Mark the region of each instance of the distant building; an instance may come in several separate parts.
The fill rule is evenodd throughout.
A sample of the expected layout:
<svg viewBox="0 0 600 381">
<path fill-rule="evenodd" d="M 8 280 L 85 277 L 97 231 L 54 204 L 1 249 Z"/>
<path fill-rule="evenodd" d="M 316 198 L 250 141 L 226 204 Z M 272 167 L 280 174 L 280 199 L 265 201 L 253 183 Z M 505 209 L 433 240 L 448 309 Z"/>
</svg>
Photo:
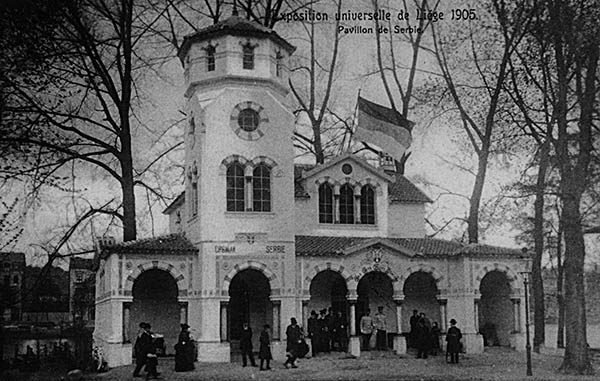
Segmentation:
<svg viewBox="0 0 600 381">
<path fill-rule="evenodd" d="M 93 259 L 72 257 L 70 261 L 69 266 L 69 311 L 73 321 L 81 320 L 85 322 L 94 322 L 94 305 L 95 283 L 95 272 L 93 269 Z"/>
<path fill-rule="evenodd" d="M 21 298 L 23 290 L 23 283 L 25 268 L 25 257 L 24 253 L 14 252 L 0 252 L 0 278 L 2 282 L 0 293 L 0 301 L 2 308 L 3 322 L 15 321 L 19 321 L 22 316 L 23 304 Z"/>
</svg>

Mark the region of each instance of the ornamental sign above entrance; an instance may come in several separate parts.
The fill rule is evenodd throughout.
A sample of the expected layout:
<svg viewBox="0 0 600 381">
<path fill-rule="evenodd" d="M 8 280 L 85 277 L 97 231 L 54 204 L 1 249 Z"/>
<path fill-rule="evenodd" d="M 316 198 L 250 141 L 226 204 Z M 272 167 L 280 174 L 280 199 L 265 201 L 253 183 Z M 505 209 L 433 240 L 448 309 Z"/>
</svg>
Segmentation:
<svg viewBox="0 0 600 381">
<path fill-rule="evenodd" d="M 381 246 L 377 245 L 369 248 L 365 255 L 365 258 L 361 262 L 362 270 L 364 274 L 371 271 L 377 271 L 386 273 L 391 270 L 390 263 L 385 259 L 384 250 Z"/>
</svg>

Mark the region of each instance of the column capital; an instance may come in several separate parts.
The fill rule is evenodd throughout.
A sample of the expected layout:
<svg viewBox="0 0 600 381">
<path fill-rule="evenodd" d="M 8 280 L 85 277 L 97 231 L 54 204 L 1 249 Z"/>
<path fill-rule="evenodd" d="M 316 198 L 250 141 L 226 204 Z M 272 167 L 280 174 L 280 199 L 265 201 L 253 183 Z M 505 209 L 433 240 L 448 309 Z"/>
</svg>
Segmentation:
<svg viewBox="0 0 600 381">
<path fill-rule="evenodd" d="M 393 298 L 394 303 L 397 305 L 402 305 L 402 302 L 403 304 L 405 298 L 404 298 L 403 294 L 402 296 L 394 297 Z"/>
<path fill-rule="evenodd" d="M 441 297 L 437 297 L 437 302 L 441 305 L 446 305 L 448 303 L 448 299 L 446 298 Z"/>
</svg>

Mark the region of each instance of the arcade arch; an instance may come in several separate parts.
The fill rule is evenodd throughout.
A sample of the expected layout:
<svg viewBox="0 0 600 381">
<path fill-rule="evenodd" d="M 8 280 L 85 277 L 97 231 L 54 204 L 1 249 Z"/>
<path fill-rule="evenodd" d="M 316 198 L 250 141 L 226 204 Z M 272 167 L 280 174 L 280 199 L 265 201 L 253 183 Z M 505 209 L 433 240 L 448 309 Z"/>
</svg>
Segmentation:
<svg viewBox="0 0 600 381">
<path fill-rule="evenodd" d="M 345 319 L 348 315 L 348 308 L 347 297 L 348 291 L 346 281 L 340 273 L 333 270 L 327 269 L 317 273 L 312 279 L 310 283 L 310 299 L 307 307 L 308 311 L 314 310 L 318 314 L 321 309 L 333 307 L 334 312 L 341 311 Z"/>
<path fill-rule="evenodd" d="M 437 281 L 432 273 L 420 270 L 412 273 L 406 279 L 403 286 L 404 299 L 403 306 L 406 312 L 407 317 L 411 315 L 413 310 L 417 310 L 420 313 L 424 313 L 431 323 L 436 321 L 441 328 L 445 326 L 441 320 L 439 303 L 437 298 L 438 292 Z M 410 323 L 408 318 L 403 320 L 402 325 L 403 332 L 410 332 Z"/>
<path fill-rule="evenodd" d="M 387 273 L 376 271 L 372 271 L 363 275 L 357 285 L 356 323 L 356 327 L 360 327 L 360 318 L 366 314 L 368 308 L 371 312 L 371 317 L 377 313 L 379 306 L 383 307 L 383 311 L 386 316 L 387 334 L 398 332 L 397 321 L 397 313 L 396 306 L 393 299 L 394 292 L 393 281 Z M 388 344 L 391 344 L 392 341 L 388 339 Z"/>
<path fill-rule="evenodd" d="M 273 324 L 273 305 L 270 299 L 271 293 L 271 289 L 269 280 L 261 271 L 251 268 L 247 268 L 236 273 L 230 281 L 228 289 L 229 293 L 228 314 L 228 331 L 227 336 L 231 344 L 231 350 L 235 351 L 239 350 L 239 342 L 243 323 L 247 322 L 254 333 L 253 338 L 253 347 L 258 348 L 258 335 L 261 331 L 264 324 Z"/>
<path fill-rule="evenodd" d="M 489 346 L 497 345 L 504 346 L 510 346 L 510 336 L 518 327 L 518 316 L 516 316 L 511 299 L 511 290 L 510 279 L 505 272 L 498 270 L 494 270 L 487 273 L 481 280 L 479 291 L 481 295 L 479 302 L 478 314 L 479 330 L 484 337 L 484 345 Z"/>
<path fill-rule="evenodd" d="M 142 272 L 134 279 L 132 287 L 132 294 L 133 298 L 130 309 L 130 317 L 128 327 L 128 337 L 133 341 L 137 335 L 138 327 L 140 322 L 146 322 L 150 324 L 153 332 L 164 335 L 165 344 L 167 352 L 176 344 L 180 327 L 180 307 L 178 301 L 178 288 L 176 280 L 169 272 L 158 268 L 154 268 Z"/>
</svg>

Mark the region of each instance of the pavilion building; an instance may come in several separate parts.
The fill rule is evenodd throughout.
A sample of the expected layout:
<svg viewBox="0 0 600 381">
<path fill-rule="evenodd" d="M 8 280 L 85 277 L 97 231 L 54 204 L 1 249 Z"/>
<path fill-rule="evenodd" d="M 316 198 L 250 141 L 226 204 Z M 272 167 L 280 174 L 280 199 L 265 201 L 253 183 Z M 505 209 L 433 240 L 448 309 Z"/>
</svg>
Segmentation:
<svg viewBox="0 0 600 381">
<path fill-rule="evenodd" d="M 288 60 L 295 48 L 272 30 L 235 15 L 186 37 L 178 54 L 184 66 L 187 125 L 185 136 L 185 191 L 164 211 L 169 217 L 170 235 L 121 243 L 103 240 L 97 260 L 94 340 L 111 366 L 132 363 L 132 349 L 139 321 L 151 322 L 153 331 L 164 335 L 168 351 L 172 352 L 182 321 L 190 325 L 198 346 L 198 360 L 228 362 L 237 349 L 242 323 L 248 321 L 254 333 L 254 348 L 258 349 L 258 334 L 265 323 L 272 325 L 274 358 L 285 356 L 285 328 L 293 316 L 305 327 L 310 312 L 331 306 L 349 321 L 350 353 L 360 355 L 357 323 L 368 308 L 375 312 L 382 305 L 387 318 L 390 348 L 404 354 L 411 310 L 423 312 L 445 330 L 451 317 L 458 321 L 467 353 L 478 353 L 484 349 L 480 326 L 495 326 L 498 344 L 523 349 L 525 323 L 523 282 L 519 273 L 527 267 L 528 257 L 518 250 L 482 245 L 470 245 L 425 237 L 425 207 L 431 200 L 387 161 L 375 166 L 357 156 L 346 154 L 319 166 L 294 165 L 293 139 L 295 120 L 288 103 Z"/>
</svg>

